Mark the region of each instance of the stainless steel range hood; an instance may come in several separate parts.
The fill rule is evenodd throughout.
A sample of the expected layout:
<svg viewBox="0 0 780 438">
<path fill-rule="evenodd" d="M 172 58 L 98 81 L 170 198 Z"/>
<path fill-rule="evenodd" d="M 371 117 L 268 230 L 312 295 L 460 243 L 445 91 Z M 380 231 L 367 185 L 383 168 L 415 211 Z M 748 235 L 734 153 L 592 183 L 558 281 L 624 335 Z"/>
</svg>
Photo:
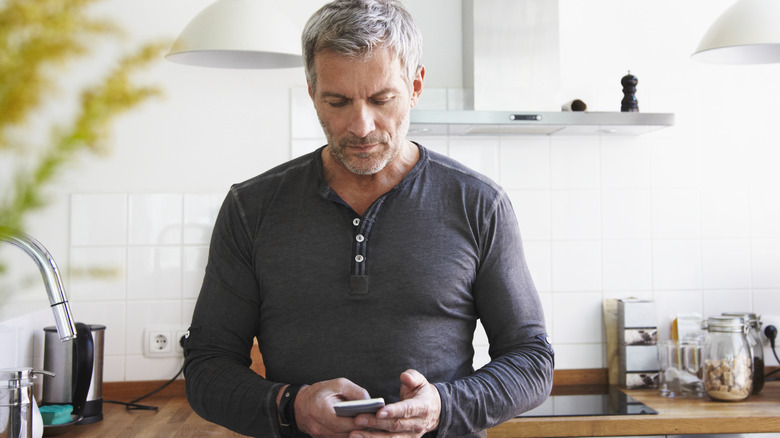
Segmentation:
<svg viewBox="0 0 780 438">
<path fill-rule="evenodd" d="M 469 97 L 458 109 L 414 109 L 411 113 L 410 135 L 596 135 L 604 134 L 638 135 L 674 124 L 674 115 L 665 113 L 568 111 L 561 111 L 562 103 L 568 99 L 561 98 L 558 19 L 558 0 L 462 0 L 462 18 L 464 95 Z M 518 108 L 532 108 L 532 111 L 518 111 Z"/>
</svg>

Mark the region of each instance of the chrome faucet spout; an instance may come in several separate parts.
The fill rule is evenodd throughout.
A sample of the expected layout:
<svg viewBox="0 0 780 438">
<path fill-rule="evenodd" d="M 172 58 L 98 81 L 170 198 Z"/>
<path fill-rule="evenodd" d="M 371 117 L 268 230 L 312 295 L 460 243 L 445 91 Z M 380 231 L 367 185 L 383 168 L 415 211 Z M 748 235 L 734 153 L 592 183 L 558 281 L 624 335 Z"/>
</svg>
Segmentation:
<svg viewBox="0 0 780 438">
<path fill-rule="evenodd" d="M 76 329 L 65 289 L 56 263 L 51 255 L 42 244 L 33 238 L 22 233 L 17 233 L 0 227 L 0 241 L 4 241 L 16 246 L 29 255 L 36 263 L 40 270 L 54 316 L 57 329 L 60 339 L 64 341 L 76 338 Z"/>
</svg>

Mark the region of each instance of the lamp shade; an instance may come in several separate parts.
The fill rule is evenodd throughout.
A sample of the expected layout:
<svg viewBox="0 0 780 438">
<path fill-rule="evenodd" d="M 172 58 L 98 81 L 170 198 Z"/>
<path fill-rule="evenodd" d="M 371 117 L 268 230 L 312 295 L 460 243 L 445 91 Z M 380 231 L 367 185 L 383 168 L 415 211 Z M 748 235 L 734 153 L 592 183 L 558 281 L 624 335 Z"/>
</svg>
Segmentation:
<svg viewBox="0 0 780 438">
<path fill-rule="evenodd" d="M 179 63 L 200 66 L 245 69 L 289 68 L 302 66 L 302 60 L 300 42 L 300 32 L 288 17 L 278 10 L 273 1 L 261 0 L 218 0 L 193 18 L 173 44 L 171 50 L 166 56 L 167 60 Z"/>
<path fill-rule="evenodd" d="M 739 0 L 722 14 L 711 26 L 703 37 L 698 47 L 692 56 L 693 60 L 705 62 L 727 64 L 763 64 L 780 62 L 780 0 Z"/>
</svg>

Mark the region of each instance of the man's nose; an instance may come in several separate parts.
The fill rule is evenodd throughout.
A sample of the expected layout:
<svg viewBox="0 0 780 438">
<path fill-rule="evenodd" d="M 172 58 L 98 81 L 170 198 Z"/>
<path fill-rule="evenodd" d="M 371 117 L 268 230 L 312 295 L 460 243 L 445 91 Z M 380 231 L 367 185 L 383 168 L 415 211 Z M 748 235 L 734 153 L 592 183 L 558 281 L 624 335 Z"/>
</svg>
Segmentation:
<svg viewBox="0 0 780 438">
<path fill-rule="evenodd" d="M 375 130 L 375 115 L 373 110 L 367 105 L 360 104 L 362 105 L 356 105 L 351 117 L 349 129 L 352 134 L 360 138 L 366 137 Z"/>
</svg>

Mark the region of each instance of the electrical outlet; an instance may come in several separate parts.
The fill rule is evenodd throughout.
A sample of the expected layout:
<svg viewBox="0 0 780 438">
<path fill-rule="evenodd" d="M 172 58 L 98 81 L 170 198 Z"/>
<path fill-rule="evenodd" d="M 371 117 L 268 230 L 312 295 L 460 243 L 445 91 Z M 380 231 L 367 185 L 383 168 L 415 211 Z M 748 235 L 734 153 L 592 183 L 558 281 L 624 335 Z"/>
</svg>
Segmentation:
<svg viewBox="0 0 780 438">
<path fill-rule="evenodd" d="M 180 346 L 178 341 L 181 334 L 185 333 L 187 329 L 182 329 L 177 326 L 158 326 L 154 327 L 147 327 L 144 331 L 144 356 L 149 358 L 172 357 L 176 357 L 183 356 L 183 351 Z"/>
</svg>

